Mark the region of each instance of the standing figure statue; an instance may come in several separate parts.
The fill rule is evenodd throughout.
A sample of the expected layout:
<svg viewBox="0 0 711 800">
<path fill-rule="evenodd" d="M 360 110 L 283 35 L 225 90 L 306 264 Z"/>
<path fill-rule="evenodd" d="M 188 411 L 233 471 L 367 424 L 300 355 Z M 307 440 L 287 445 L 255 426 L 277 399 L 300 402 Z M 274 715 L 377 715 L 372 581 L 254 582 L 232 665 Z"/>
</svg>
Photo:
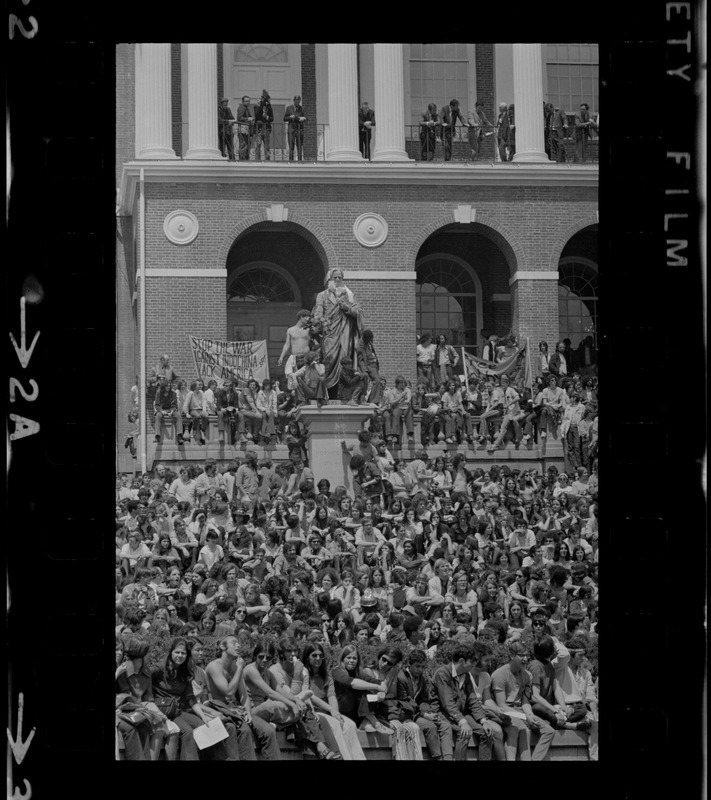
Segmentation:
<svg viewBox="0 0 711 800">
<path fill-rule="evenodd" d="M 326 276 L 325 290 L 319 293 L 312 313 L 314 321 L 320 323 L 323 329 L 322 350 L 322 362 L 325 367 L 325 376 L 326 386 L 330 388 L 337 385 L 341 370 L 341 358 L 348 357 L 356 364 L 356 351 L 363 329 L 363 318 L 361 309 L 357 302 L 353 293 L 343 282 L 343 271 L 337 268 L 329 270 Z"/>
</svg>

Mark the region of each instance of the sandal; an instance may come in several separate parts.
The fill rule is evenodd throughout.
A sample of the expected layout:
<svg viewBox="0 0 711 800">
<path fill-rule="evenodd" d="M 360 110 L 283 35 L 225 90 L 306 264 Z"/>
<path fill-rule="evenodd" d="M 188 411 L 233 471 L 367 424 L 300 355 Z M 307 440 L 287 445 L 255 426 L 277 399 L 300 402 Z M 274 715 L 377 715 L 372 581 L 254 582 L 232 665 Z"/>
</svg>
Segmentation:
<svg viewBox="0 0 711 800">
<path fill-rule="evenodd" d="M 330 750 L 326 750 L 319 753 L 319 757 L 323 760 L 343 760 L 341 754 Z"/>
</svg>

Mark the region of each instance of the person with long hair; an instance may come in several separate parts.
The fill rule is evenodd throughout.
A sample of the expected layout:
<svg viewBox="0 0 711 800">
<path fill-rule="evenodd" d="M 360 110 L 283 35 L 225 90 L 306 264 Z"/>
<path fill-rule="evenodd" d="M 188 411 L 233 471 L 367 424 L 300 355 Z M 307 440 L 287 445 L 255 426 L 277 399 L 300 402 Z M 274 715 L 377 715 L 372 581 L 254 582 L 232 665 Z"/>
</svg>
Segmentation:
<svg viewBox="0 0 711 800">
<path fill-rule="evenodd" d="M 153 692 L 156 704 L 179 729 L 180 760 L 195 761 L 199 760 L 197 747 L 192 733 L 195 728 L 207 723 L 208 718 L 194 695 L 192 681 L 194 670 L 191 657 L 191 647 L 186 638 L 178 637 L 173 639 L 164 663 L 151 669 Z M 178 736 L 171 736 L 166 746 L 166 755 L 169 760 L 176 760 L 178 745 Z M 151 744 L 152 754 L 157 757 L 164 736 L 157 733 Z"/>
<path fill-rule="evenodd" d="M 150 644 L 145 638 L 133 635 L 125 642 L 124 658 L 115 671 L 115 689 L 117 697 L 117 714 L 119 714 L 121 700 L 128 700 L 139 706 L 154 701 L 151 670 L 145 662 L 145 658 L 150 648 Z M 131 722 L 117 715 L 116 726 L 123 739 L 126 760 L 150 760 L 150 740 L 155 724 L 147 714 Z"/>
<path fill-rule="evenodd" d="M 285 729 L 294 734 L 296 742 L 324 760 L 341 760 L 340 755 L 330 750 L 326 745 L 316 716 L 304 700 L 294 695 L 271 668 L 277 657 L 277 648 L 274 642 L 257 642 L 252 653 L 252 662 L 246 665 L 243 672 L 244 681 L 252 706 L 252 714 L 276 726 L 276 730 Z"/>
<path fill-rule="evenodd" d="M 311 702 L 322 725 L 327 725 L 337 742 L 341 754 L 344 760 L 366 760 L 357 735 L 357 727 L 354 721 L 340 712 L 333 679 L 329 672 L 326 660 L 326 652 L 321 644 L 311 641 L 306 644 L 302 656 L 306 672 L 304 678 L 303 687 L 312 692 Z"/>
<path fill-rule="evenodd" d="M 445 597 L 445 604 L 452 603 L 457 613 L 460 611 L 465 610 L 469 612 L 472 618 L 472 625 L 476 630 L 477 624 L 477 616 L 478 596 L 475 590 L 471 586 L 465 571 L 459 571 L 453 576 L 453 580 Z"/>
<path fill-rule="evenodd" d="M 387 687 L 384 681 L 377 682 L 363 672 L 358 649 L 354 644 L 347 644 L 341 651 L 338 665 L 333 669 L 332 674 L 340 713 L 349 718 L 365 732 L 391 733 L 389 729 L 382 725 L 371 710 L 366 697 L 367 693 L 379 694 L 380 700 L 384 700 Z"/>
</svg>

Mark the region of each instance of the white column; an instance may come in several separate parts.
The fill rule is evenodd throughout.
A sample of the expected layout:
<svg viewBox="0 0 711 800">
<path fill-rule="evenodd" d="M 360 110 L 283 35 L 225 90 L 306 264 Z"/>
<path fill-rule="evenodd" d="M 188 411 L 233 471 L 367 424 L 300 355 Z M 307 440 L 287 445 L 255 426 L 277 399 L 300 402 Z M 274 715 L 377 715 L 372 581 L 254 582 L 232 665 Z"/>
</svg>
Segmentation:
<svg viewBox="0 0 711 800">
<path fill-rule="evenodd" d="M 187 44 L 188 75 L 188 148 L 185 157 L 189 159 L 203 159 L 226 160 L 219 149 L 218 144 L 217 52 L 215 43 Z"/>
<path fill-rule="evenodd" d="M 361 161 L 362 157 L 358 144 L 358 103 L 357 80 L 357 47 L 356 43 L 334 44 L 328 43 L 329 99 L 329 125 L 327 161 Z"/>
<path fill-rule="evenodd" d="M 171 111 L 171 64 L 169 43 L 140 43 L 135 45 L 135 141 L 136 159 L 173 159 L 177 158 L 172 146 Z"/>
<path fill-rule="evenodd" d="M 514 107 L 516 151 L 512 161 L 525 162 L 549 162 L 550 160 L 545 152 L 544 143 L 543 94 L 542 67 L 542 44 L 513 44 Z"/>
<path fill-rule="evenodd" d="M 371 161 L 411 161 L 405 149 L 404 96 L 403 44 L 385 44 L 375 43 L 374 48 L 374 68 L 375 78 L 374 107 L 376 123 L 375 130 L 375 145 Z"/>
</svg>

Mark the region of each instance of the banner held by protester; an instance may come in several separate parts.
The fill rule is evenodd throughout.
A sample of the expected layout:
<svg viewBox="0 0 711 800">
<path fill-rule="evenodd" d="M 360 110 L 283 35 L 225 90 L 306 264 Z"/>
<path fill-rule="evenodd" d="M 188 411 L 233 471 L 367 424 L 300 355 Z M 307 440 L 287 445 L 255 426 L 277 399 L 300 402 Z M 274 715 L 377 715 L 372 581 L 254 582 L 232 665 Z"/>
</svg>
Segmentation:
<svg viewBox="0 0 711 800">
<path fill-rule="evenodd" d="M 239 386 L 244 386 L 250 380 L 254 379 L 261 385 L 263 380 L 270 377 L 269 370 L 267 344 L 266 340 L 250 341 L 226 341 L 201 338 L 190 336 L 191 343 L 197 374 L 206 385 L 209 380 L 215 379 L 220 387 L 228 379 L 236 381 Z"/>
<path fill-rule="evenodd" d="M 476 376 L 483 380 L 488 376 L 494 376 L 500 379 L 502 375 L 506 375 L 514 382 L 520 380 L 527 386 L 531 386 L 532 378 L 530 360 L 528 356 L 528 348 L 525 344 L 506 360 L 498 363 L 488 361 L 474 356 L 468 353 L 462 347 L 463 362 L 465 366 L 465 373 L 468 377 Z"/>
</svg>

